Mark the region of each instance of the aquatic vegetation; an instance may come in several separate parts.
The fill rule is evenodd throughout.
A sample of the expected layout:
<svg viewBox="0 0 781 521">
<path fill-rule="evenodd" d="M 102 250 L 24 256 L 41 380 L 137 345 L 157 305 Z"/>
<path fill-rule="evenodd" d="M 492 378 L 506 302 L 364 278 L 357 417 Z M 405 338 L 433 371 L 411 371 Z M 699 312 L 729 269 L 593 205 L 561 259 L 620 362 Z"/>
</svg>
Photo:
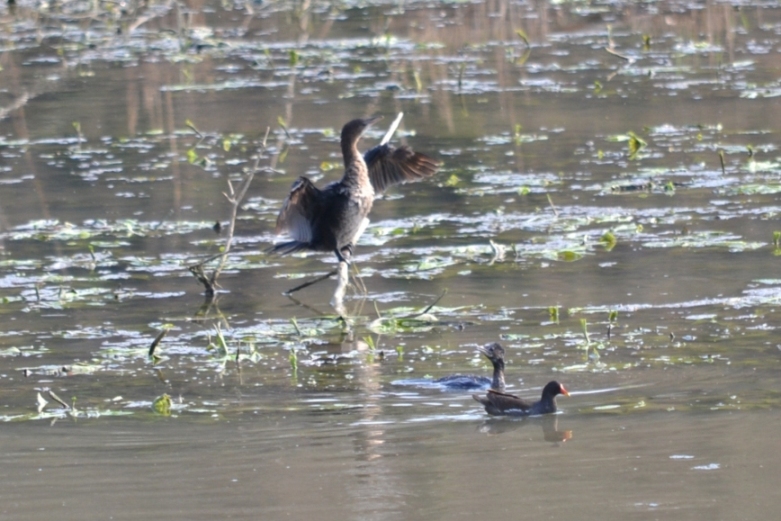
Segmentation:
<svg viewBox="0 0 781 521">
<path fill-rule="evenodd" d="M 519 381 L 544 371 L 566 371 L 588 384 L 614 372 L 640 380 L 661 371 L 708 367 L 778 369 L 772 337 L 778 321 L 779 282 L 769 277 L 779 253 L 779 153 L 772 107 L 781 85 L 768 75 L 779 24 L 771 8 L 756 25 L 752 6 L 719 14 L 720 23 L 692 33 L 700 10 L 677 9 L 657 32 L 654 13 L 640 30 L 615 14 L 609 26 L 588 19 L 610 11 L 601 4 L 560 5 L 545 31 L 523 5 L 509 4 L 513 17 L 493 19 L 477 33 L 456 23 L 471 4 L 369 2 L 209 4 L 198 16 L 181 16 L 172 2 L 92 6 L 86 31 L 82 1 L 19 7 L 1 23 L 7 81 L 0 140 L 3 162 L 0 229 L 0 356 L 8 368 L 0 384 L 11 396 L 4 421 L 94 418 L 118 414 L 199 416 L 266 410 L 347 412 L 361 409 L 378 396 L 394 405 L 440 403 L 430 397 L 388 396 L 384 385 L 399 374 L 433 375 L 472 364 L 474 344 L 502 338 Z M 349 294 L 350 324 L 337 318 L 316 286 L 293 300 L 281 295 L 291 281 L 329 273 L 330 261 L 292 259 L 285 269 L 264 254 L 280 202 L 298 174 L 330 181 L 340 163 L 333 113 L 386 113 L 407 110 L 402 138 L 415 135 L 444 162 L 440 183 L 389 194 L 361 241 L 355 272 L 373 292 Z M 761 393 L 741 400 L 614 398 L 588 409 L 598 414 L 649 414 L 661 411 L 735 410 L 778 401 Z M 53 400 L 45 389 L 66 381 L 78 404 Z M 244 389 L 272 387 L 280 405 L 247 398 Z M 98 381 L 122 388 L 122 399 L 100 396 Z M 701 110 L 728 99 L 735 111 Z M 437 417 L 476 419 L 465 412 Z M 203 304 L 199 291 L 218 297 Z M 381 129 L 365 139 L 380 140 Z"/>
<path fill-rule="evenodd" d="M 172 403 L 171 398 L 168 394 L 163 394 L 155 399 L 152 403 L 152 408 L 156 414 L 164 416 L 171 416 L 171 407 Z"/>
</svg>

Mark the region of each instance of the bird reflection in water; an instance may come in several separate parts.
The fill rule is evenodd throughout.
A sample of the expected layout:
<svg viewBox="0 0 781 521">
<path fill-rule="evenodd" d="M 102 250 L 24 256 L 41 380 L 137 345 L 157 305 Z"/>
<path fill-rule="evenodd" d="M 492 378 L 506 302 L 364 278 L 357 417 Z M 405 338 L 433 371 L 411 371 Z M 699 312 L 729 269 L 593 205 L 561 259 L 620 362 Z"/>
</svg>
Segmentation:
<svg viewBox="0 0 781 521">
<path fill-rule="evenodd" d="M 517 430 L 529 425 L 538 425 L 542 427 L 544 441 L 559 444 L 563 443 L 573 438 L 573 431 L 569 430 L 559 430 L 558 425 L 558 414 L 552 414 L 536 418 L 526 418 L 510 421 L 503 419 L 488 419 L 483 424 L 478 427 L 479 432 L 491 435 L 498 435 Z"/>
</svg>

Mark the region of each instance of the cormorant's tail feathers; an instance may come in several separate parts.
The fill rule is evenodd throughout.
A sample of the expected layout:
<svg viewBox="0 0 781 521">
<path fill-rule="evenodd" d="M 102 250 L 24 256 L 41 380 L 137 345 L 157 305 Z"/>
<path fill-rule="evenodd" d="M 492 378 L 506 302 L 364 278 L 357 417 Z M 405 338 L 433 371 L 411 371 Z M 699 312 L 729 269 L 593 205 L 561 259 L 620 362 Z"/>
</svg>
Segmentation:
<svg viewBox="0 0 781 521">
<path fill-rule="evenodd" d="M 472 396 L 474 400 L 478 401 L 480 403 L 485 406 L 489 404 L 490 403 L 488 399 L 483 395 L 477 394 L 473 394 Z"/>
</svg>

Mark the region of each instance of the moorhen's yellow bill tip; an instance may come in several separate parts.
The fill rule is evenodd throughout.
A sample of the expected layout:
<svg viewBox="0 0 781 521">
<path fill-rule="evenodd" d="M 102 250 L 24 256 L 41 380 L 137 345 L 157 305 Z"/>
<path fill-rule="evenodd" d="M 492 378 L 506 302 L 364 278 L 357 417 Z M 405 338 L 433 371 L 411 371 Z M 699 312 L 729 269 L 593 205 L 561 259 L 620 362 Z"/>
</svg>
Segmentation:
<svg viewBox="0 0 781 521">
<path fill-rule="evenodd" d="M 563 394 L 565 396 L 569 397 L 570 395 L 569 393 L 564 386 L 560 384 L 561 394 Z"/>
</svg>

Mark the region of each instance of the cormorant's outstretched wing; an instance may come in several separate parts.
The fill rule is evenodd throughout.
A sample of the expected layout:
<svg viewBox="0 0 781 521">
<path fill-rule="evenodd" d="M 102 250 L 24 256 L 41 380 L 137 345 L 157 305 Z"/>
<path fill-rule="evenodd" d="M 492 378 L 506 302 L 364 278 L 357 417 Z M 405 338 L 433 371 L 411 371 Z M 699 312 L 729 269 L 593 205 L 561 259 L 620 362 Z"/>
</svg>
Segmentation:
<svg viewBox="0 0 781 521">
<path fill-rule="evenodd" d="M 277 219 L 276 226 L 276 234 L 287 232 L 297 243 L 309 243 L 312 239 L 313 231 L 311 226 L 315 216 L 319 215 L 321 211 L 321 191 L 313 184 L 309 178 L 301 176 L 293 183 L 290 193 L 284 202 Z"/>
<path fill-rule="evenodd" d="M 421 180 L 433 176 L 438 170 L 440 163 L 432 158 L 423 154 L 415 152 L 407 146 L 402 146 L 397 148 L 387 144 L 382 144 L 367 151 L 364 155 L 364 159 L 367 165 L 370 179 L 374 189 L 375 193 L 382 193 L 387 187 L 401 183 Z"/>
</svg>

